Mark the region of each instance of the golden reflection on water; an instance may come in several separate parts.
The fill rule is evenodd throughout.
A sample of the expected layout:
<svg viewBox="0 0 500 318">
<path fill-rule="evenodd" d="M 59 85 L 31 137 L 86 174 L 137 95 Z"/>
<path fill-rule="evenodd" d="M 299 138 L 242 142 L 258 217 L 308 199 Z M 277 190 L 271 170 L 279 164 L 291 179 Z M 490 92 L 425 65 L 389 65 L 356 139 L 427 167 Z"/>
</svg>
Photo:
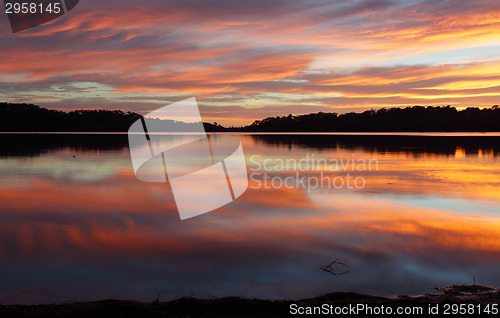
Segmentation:
<svg viewBox="0 0 500 318">
<path fill-rule="evenodd" d="M 0 158 L 0 263 L 6 283 L 0 290 L 0 302 L 11 302 L 15 291 L 41 289 L 49 269 L 36 265 L 41 262 L 50 268 L 65 264 L 59 271 L 62 285 L 72 281 L 77 287 L 84 279 L 100 285 L 103 291 L 99 296 L 140 298 L 156 293 L 160 282 L 166 296 L 176 297 L 207 292 L 217 295 L 238 295 L 244 290 L 251 297 L 301 297 L 334 290 L 354 290 L 379 294 L 420 293 L 441 284 L 468 282 L 473 274 L 487 284 L 500 285 L 498 270 L 500 263 L 500 188 L 499 158 L 487 148 L 472 154 L 457 146 L 452 155 L 406 151 L 368 151 L 362 148 L 318 147 L 265 143 L 251 136 L 241 136 L 250 173 L 269 174 L 283 179 L 298 172 L 289 170 L 269 171 L 256 168 L 256 162 L 292 159 L 297 161 L 311 155 L 316 158 L 345 160 L 352 159 L 377 160 L 377 168 L 370 171 L 336 171 L 323 166 L 299 172 L 301 176 L 316 176 L 322 172 L 327 179 L 343 176 L 348 172 L 366 181 L 363 189 L 302 189 L 291 185 L 265 189 L 250 181 L 250 189 L 235 202 L 192 220 L 180 221 L 168 184 L 139 182 L 134 176 L 127 149 L 108 151 L 79 151 L 63 149 L 31 157 L 16 156 Z M 351 272 L 334 282 L 317 268 L 337 257 L 351 265 Z M 84 288 L 75 294 L 54 292 L 51 299 L 86 298 L 89 291 Z M 39 277 L 31 283 L 20 284 L 15 275 Z M 124 274 L 102 278 L 112 268 L 123 268 Z M 68 272 L 79 269 L 83 273 L 76 277 Z M 151 267 L 158 276 L 151 278 Z M 25 298 L 29 302 L 39 298 Z M 113 287 L 118 280 L 120 288 Z"/>
</svg>

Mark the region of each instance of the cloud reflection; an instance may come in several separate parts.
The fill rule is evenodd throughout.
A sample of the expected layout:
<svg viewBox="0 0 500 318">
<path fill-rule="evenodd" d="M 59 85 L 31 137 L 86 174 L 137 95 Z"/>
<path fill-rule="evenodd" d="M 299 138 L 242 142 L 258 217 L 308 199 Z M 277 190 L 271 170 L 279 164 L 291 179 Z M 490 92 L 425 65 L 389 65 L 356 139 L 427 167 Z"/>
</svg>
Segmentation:
<svg viewBox="0 0 500 318">
<path fill-rule="evenodd" d="M 298 189 L 250 189 L 238 200 L 209 214 L 180 222 L 168 185 L 142 183 L 134 177 L 132 169 L 124 164 L 128 154 L 114 151 L 91 152 L 92 161 L 80 164 L 98 166 L 110 172 L 104 175 L 98 170 L 86 170 L 91 175 L 85 180 L 69 176 L 61 179 L 44 167 L 50 162 L 56 167 L 72 160 L 56 152 L 33 158 L 29 166 L 17 158 L 1 159 L 0 172 L 2 176 L 11 171 L 0 191 L 0 263 L 1 273 L 0 303 L 12 303 L 22 299 L 27 302 L 60 301 L 113 297 L 152 299 L 160 292 L 165 299 L 188 295 L 207 296 L 237 295 L 275 298 L 304 297 L 334 290 L 351 290 L 374 294 L 421 293 L 442 284 L 470 282 L 472 275 L 485 284 L 499 285 L 497 270 L 500 259 L 500 217 L 498 213 L 500 178 L 495 169 L 499 158 L 472 156 L 409 156 L 400 152 L 377 152 L 345 148 L 329 149 L 277 146 L 260 142 L 258 138 L 247 136 L 241 138 L 247 155 L 258 153 L 271 158 L 301 158 L 311 150 L 318 156 L 339 158 L 352 156 L 367 158 L 376 157 L 380 162 L 380 170 L 367 175 L 367 188 L 359 191 L 316 191 L 308 193 Z M 350 266 L 351 272 L 336 280 L 318 269 L 337 257 Z M 465 201 L 468 209 L 459 209 L 452 198 Z M 76 286 L 78 290 L 64 293 L 59 290 Z M 32 294 L 47 288 L 47 293 Z M 100 290 L 96 293 L 89 284 Z"/>
</svg>

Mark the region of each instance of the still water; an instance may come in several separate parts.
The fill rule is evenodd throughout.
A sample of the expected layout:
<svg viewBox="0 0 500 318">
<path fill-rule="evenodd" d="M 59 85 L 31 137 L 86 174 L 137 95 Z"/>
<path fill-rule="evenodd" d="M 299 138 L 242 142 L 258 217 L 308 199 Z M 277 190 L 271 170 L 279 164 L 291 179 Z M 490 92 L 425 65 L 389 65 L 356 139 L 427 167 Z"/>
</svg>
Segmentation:
<svg viewBox="0 0 500 318">
<path fill-rule="evenodd" d="M 250 181 L 246 192 L 234 202 L 207 214 L 181 221 L 168 183 L 147 183 L 137 180 L 132 168 L 126 135 L 45 134 L 3 135 L 0 140 L 0 303 L 53 303 L 113 298 L 152 301 L 159 297 L 164 300 L 187 296 L 205 297 L 236 296 L 278 299 L 308 297 L 334 291 L 350 291 L 380 295 L 433 293 L 433 288 L 456 283 L 475 283 L 500 286 L 500 137 L 488 134 L 450 135 L 238 135 L 244 150 Z M 349 272 L 336 276 L 320 269 L 336 259 L 350 267 L 334 266 L 334 273 Z M 199 183 L 200 190 L 208 185 Z"/>
</svg>

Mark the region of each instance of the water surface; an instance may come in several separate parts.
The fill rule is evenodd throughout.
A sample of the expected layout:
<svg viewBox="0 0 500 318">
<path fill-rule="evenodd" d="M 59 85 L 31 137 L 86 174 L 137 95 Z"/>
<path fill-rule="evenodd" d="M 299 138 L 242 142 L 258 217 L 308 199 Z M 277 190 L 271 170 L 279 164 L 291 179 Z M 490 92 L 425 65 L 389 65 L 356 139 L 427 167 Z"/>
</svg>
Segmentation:
<svg viewBox="0 0 500 318">
<path fill-rule="evenodd" d="M 286 298 L 307 297 L 333 291 L 352 291 L 380 295 L 417 294 L 433 291 L 433 287 L 456 283 L 476 283 L 500 286 L 500 137 L 493 134 L 414 135 L 239 135 L 247 161 L 250 187 L 238 200 L 207 214 L 180 222 L 169 184 L 138 182 L 132 169 L 126 135 L 98 134 L 1 134 L 0 158 L 0 303 L 47 303 L 114 298 L 152 301 L 159 296 L 163 300 L 186 296 L 208 297 L 233 296 L 268 298 Z M 363 187 L 304 187 L 296 181 L 301 178 L 346 181 L 349 176 L 365 181 Z M 337 258 L 348 266 L 349 273 L 337 277 L 319 269 Z M 330 165 L 279 166 L 280 162 L 306 162 L 308 157 L 326 161 Z M 341 163 L 376 162 L 370 169 L 358 169 Z M 264 176 L 276 181 L 266 186 Z M 331 165 L 338 162 L 337 170 Z"/>
</svg>

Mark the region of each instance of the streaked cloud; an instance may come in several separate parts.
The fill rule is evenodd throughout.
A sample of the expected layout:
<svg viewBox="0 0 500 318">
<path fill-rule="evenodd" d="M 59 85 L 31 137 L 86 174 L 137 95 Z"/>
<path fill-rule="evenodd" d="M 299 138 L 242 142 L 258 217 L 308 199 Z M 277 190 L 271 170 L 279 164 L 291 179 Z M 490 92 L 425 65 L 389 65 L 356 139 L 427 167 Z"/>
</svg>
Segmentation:
<svg viewBox="0 0 500 318">
<path fill-rule="evenodd" d="M 0 99 L 15 102 L 24 101 L 67 110 L 81 108 L 118 108 L 145 113 L 161 105 L 191 96 L 198 97 L 205 119 L 226 124 L 245 124 L 262 117 L 323 111 L 356 111 L 372 107 L 418 105 L 489 106 L 497 104 L 500 93 L 500 60 L 496 53 L 500 47 L 500 3 L 496 1 L 313 1 L 156 1 L 103 1 L 87 0 L 61 19 L 50 24 L 16 34 L 10 34 L 5 18 L 0 23 L 0 88 Z"/>
</svg>

